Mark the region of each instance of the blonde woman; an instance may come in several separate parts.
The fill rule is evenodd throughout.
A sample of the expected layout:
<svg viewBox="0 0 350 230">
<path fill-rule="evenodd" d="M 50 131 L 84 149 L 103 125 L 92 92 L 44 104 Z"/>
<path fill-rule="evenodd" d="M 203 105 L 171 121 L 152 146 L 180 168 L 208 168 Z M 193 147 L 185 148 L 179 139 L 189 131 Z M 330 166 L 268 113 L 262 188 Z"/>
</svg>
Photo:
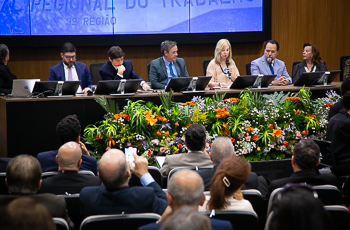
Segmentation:
<svg viewBox="0 0 350 230">
<path fill-rule="evenodd" d="M 206 76 L 213 76 L 209 84 L 210 87 L 221 87 L 225 88 L 230 86 L 235 79 L 240 75 L 235 63 L 232 58 L 232 51 L 230 42 L 226 39 L 221 39 L 217 43 L 214 54 L 214 59 L 212 59 L 208 65 L 206 72 Z"/>
</svg>

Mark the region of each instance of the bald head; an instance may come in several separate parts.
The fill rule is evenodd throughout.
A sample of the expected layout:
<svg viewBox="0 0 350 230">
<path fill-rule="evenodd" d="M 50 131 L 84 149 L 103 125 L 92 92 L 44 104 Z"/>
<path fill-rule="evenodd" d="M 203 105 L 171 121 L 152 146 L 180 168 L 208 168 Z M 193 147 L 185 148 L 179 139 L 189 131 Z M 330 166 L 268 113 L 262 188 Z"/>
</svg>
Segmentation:
<svg viewBox="0 0 350 230">
<path fill-rule="evenodd" d="M 171 177 L 168 186 L 168 192 L 170 195 L 174 204 L 178 206 L 187 205 L 196 205 L 196 206 L 200 205 L 203 197 L 204 187 L 203 181 L 199 174 L 191 170 L 185 170 L 185 169 L 177 172 Z"/>
<path fill-rule="evenodd" d="M 114 190 L 120 187 L 128 185 L 128 178 L 130 177 L 130 173 L 126 159 L 124 154 L 121 150 L 115 149 L 111 149 L 104 153 L 99 162 L 99 176 L 105 187 L 109 190 Z"/>
<path fill-rule="evenodd" d="M 78 143 L 74 142 L 71 141 L 66 143 L 59 148 L 57 156 L 57 163 L 59 166 L 59 171 L 65 170 L 69 170 L 78 171 L 80 167 L 81 163 L 82 151 Z"/>
<path fill-rule="evenodd" d="M 233 145 L 231 141 L 228 137 L 217 137 L 212 144 L 211 149 L 211 158 L 215 166 L 218 166 L 224 158 L 232 156 L 234 153 L 234 149 Z"/>
</svg>

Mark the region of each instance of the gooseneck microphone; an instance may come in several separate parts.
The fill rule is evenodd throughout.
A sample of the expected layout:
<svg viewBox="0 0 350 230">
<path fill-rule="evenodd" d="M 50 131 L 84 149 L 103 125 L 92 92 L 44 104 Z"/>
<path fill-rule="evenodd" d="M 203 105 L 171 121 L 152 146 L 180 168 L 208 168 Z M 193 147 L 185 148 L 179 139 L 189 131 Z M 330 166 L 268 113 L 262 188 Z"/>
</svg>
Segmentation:
<svg viewBox="0 0 350 230">
<path fill-rule="evenodd" d="M 227 69 L 227 76 L 230 80 L 231 78 L 231 74 Z M 228 68 L 230 64 L 228 59 L 227 61 L 226 59 L 226 64 L 227 68 Z"/>
</svg>

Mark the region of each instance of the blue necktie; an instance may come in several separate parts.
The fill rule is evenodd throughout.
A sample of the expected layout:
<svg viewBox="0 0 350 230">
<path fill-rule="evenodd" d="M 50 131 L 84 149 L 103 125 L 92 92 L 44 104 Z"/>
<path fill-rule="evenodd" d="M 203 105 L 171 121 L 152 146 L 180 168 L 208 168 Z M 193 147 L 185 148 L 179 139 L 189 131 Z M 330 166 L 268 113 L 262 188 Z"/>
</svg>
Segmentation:
<svg viewBox="0 0 350 230">
<path fill-rule="evenodd" d="M 170 63 L 169 66 L 171 76 L 175 78 L 177 77 L 174 73 L 172 67 L 172 63 Z"/>
<path fill-rule="evenodd" d="M 274 70 L 272 65 L 273 64 L 269 63 L 269 66 L 272 74 L 274 74 Z"/>
</svg>

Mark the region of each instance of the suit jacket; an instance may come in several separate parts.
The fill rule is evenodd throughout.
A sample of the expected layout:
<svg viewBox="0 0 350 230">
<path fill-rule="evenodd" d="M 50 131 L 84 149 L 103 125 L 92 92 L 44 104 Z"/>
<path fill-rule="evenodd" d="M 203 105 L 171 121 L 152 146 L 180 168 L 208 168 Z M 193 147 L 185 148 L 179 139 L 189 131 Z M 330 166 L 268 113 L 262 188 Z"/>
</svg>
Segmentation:
<svg viewBox="0 0 350 230">
<path fill-rule="evenodd" d="M 63 195 L 67 193 L 72 194 L 80 193 L 81 189 L 88 186 L 97 186 L 101 185 L 101 181 L 98 177 L 90 175 L 80 174 L 76 171 L 63 171 L 57 173 L 59 174 L 43 179 L 42 182 L 41 187 L 38 193 L 49 193 L 59 195 Z"/>
<path fill-rule="evenodd" d="M 144 79 L 140 76 L 134 71 L 132 62 L 128 60 L 124 60 L 123 63 L 125 70 L 123 74 L 123 78 L 121 78 L 118 74 L 117 76 L 117 71 L 114 67 L 110 61 L 108 61 L 104 64 L 102 66 L 99 71 L 100 74 L 102 78 L 102 80 L 109 80 L 134 79 L 138 79 L 142 80 Z"/>
<path fill-rule="evenodd" d="M 266 60 L 265 56 L 263 54 L 263 56 L 251 62 L 251 74 L 253 75 L 257 75 L 261 74 L 266 75 L 270 75 L 272 74 L 268 63 Z M 288 73 L 284 62 L 278 59 L 274 59 L 274 66 L 273 64 L 274 74 L 276 74 L 277 75 L 275 79 L 273 80 L 276 80 L 281 74 L 281 76 L 285 76 L 287 80 L 291 83 L 292 83 L 292 80 L 289 74 Z"/>
<path fill-rule="evenodd" d="M 218 166 L 215 166 L 211 169 L 205 170 L 201 170 L 195 171 L 202 177 L 205 187 L 205 191 L 209 191 L 212 178 L 216 171 L 217 167 Z M 242 189 L 258 189 L 258 178 L 255 172 L 250 172 L 248 179 Z"/>
<path fill-rule="evenodd" d="M 165 64 L 162 56 L 150 62 L 149 80 L 152 84 L 152 88 L 157 89 L 164 89 L 168 82 L 168 76 Z M 189 76 L 184 59 L 180 58 L 176 58 L 174 62 L 178 77 L 189 77 Z"/>
<path fill-rule="evenodd" d="M 212 230 L 233 230 L 233 228 L 230 222 L 225 220 L 221 220 L 215 219 L 210 218 L 211 226 L 212 226 Z M 142 226 L 137 229 L 139 230 L 156 230 L 160 229 L 163 223 L 164 222 L 159 222 L 161 223 L 153 223 Z"/>
<path fill-rule="evenodd" d="M 54 150 L 52 151 L 42 152 L 37 155 L 37 158 L 40 163 L 42 168 L 42 172 L 54 171 L 58 171 L 58 166 L 55 159 L 58 152 L 58 150 Z M 85 170 L 92 171 L 96 176 L 97 174 L 97 165 L 96 160 L 93 156 L 82 155 L 82 163 L 80 169 L 81 170 Z"/>
<path fill-rule="evenodd" d="M 14 79 L 18 79 L 17 78 L 10 70 L 9 67 L 2 62 L 0 60 L 0 93 L 9 94 L 12 92 L 13 82 Z"/>
<path fill-rule="evenodd" d="M 107 190 L 103 185 L 83 188 L 80 193 L 80 204 L 81 214 L 83 218 L 92 215 L 110 214 L 133 213 L 148 213 L 146 212 L 156 213 L 161 215 L 167 207 L 167 203 L 165 194 L 161 188 L 156 182 L 152 182 L 146 187 L 141 187 L 137 186 L 133 187 L 122 187 L 116 190 Z"/>
<path fill-rule="evenodd" d="M 293 83 L 295 83 L 299 78 L 302 74 L 306 72 L 305 68 L 307 65 L 306 61 L 304 61 L 300 63 L 296 65 L 295 65 L 292 71 L 292 75 Z M 326 62 L 322 62 L 313 66 L 317 66 L 316 67 L 315 71 L 327 71 L 327 67 L 325 63 Z"/>
<path fill-rule="evenodd" d="M 211 160 L 210 159 L 209 155 L 204 154 L 201 152 L 197 152 L 192 152 L 186 153 L 171 155 L 167 155 L 165 159 L 164 163 L 161 169 L 160 170 L 162 178 L 162 185 L 166 185 L 168 175 L 170 171 L 174 168 L 178 167 L 199 166 L 197 167 L 204 166 L 212 166 L 213 164 Z"/>
<path fill-rule="evenodd" d="M 79 80 L 81 81 L 81 88 L 83 89 L 88 87 L 90 88 L 93 83 L 93 81 L 89 71 L 86 65 L 86 64 L 79 62 L 75 61 L 75 66 Z M 60 62 L 60 63 L 51 67 L 50 66 L 48 80 L 51 81 L 65 81 L 65 75 L 64 66 L 63 62 Z"/>
<path fill-rule="evenodd" d="M 301 171 L 295 172 L 289 177 L 275 180 L 271 181 L 268 192 L 267 197 L 268 198 L 274 189 L 282 187 L 287 184 L 290 183 L 300 183 L 305 182 L 313 186 L 318 185 L 332 185 L 337 186 L 337 177 L 331 173 L 327 174 L 317 174 L 315 170 L 303 170 Z"/>
</svg>

